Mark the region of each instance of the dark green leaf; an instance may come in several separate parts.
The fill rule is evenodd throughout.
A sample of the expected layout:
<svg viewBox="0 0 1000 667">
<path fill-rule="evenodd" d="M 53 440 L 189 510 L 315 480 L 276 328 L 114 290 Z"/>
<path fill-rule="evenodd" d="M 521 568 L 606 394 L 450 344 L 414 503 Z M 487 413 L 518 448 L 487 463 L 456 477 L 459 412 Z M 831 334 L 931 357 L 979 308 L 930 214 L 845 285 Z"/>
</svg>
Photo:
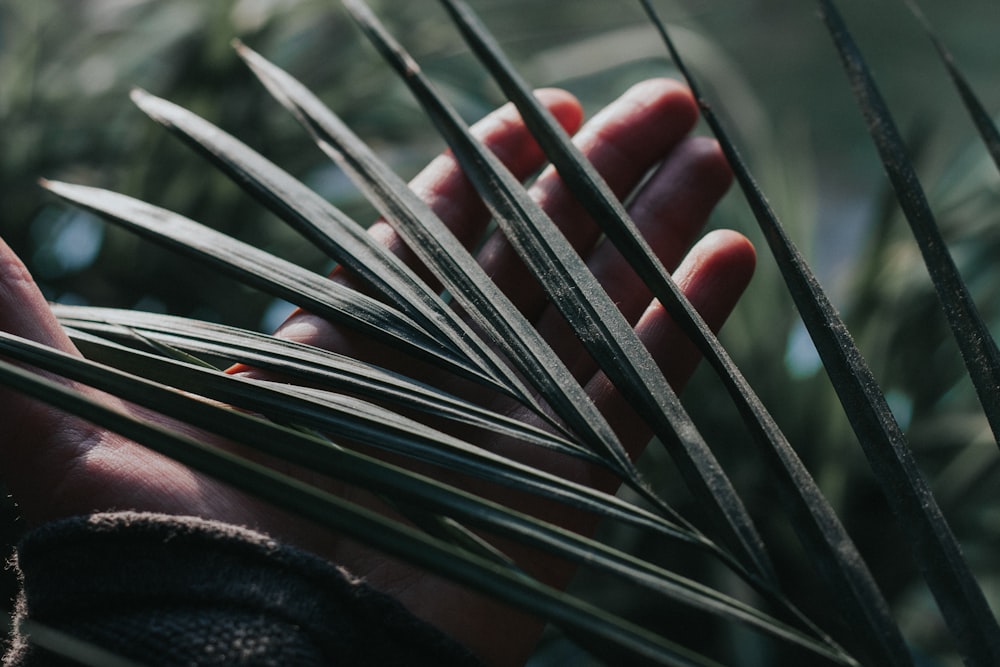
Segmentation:
<svg viewBox="0 0 1000 667">
<path fill-rule="evenodd" d="M 648 0 L 641 0 L 643 6 L 658 27 L 671 55 L 699 102 L 704 117 L 718 139 L 783 275 L 790 293 L 809 332 L 875 474 L 921 562 L 940 571 L 947 569 L 960 579 L 971 577 L 944 519 L 933 499 L 878 385 L 839 315 L 799 252 L 786 233 L 710 105 L 702 96 L 697 82 L 681 58 Z M 866 623 L 853 625 L 859 631 L 869 659 L 878 664 L 912 665 L 912 658 L 879 595 L 877 600 L 839 596 L 845 618 L 849 623 L 864 617 Z M 928 544 L 939 545 L 942 558 L 937 560 L 929 552 Z"/>
<path fill-rule="evenodd" d="M 428 206 L 325 106 L 297 81 L 246 47 L 240 45 L 239 52 L 276 98 L 297 117 L 314 136 L 324 150 L 333 157 L 368 195 L 374 204 L 449 291 L 460 305 L 505 353 L 562 419 L 596 452 L 602 452 L 632 486 L 639 488 L 638 474 L 613 431 L 579 384 L 551 348 L 489 277 L 475 259 Z"/>
<path fill-rule="evenodd" d="M 585 510 L 713 551 L 714 547 L 698 535 L 676 526 L 656 515 L 609 495 L 522 464 L 468 443 L 376 405 L 348 396 L 306 387 L 243 378 L 207 370 L 203 367 L 153 356 L 109 343 L 101 345 L 105 353 L 112 352 L 117 365 L 143 372 L 144 377 L 156 378 L 163 384 L 268 417 L 280 423 L 290 423 L 323 432 L 336 433 L 338 438 L 389 451 L 514 488 L 519 491 L 539 494 Z M 53 366 L 39 347 L 15 342 L 0 332 L 0 347 L 24 360 L 88 383 L 107 382 L 134 383 L 123 390 L 105 384 L 100 387 L 128 396 L 155 392 L 136 378 L 124 379 L 110 371 L 64 359 L 61 366 Z M 298 462 L 329 474 L 338 474 L 337 462 L 309 459 Z M 272 453 L 294 460 L 301 452 L 278 449 Z M 87 336 L 82 341 L 92 347 L 100 343 Z M 208 419 L 202 425 L 210 430 L 218 426 Z"/>
<path fill-rule="evenodd" d="M 996 439 L 1000 437 L 1000 351 L 984 323 L 944 242 L 894 121 L 857 46 L 833 3 L 828 0 L 819 0 L 821 13 L 840 55 L 868 127 L 924 259 Z M 924 527 L 919 533 L 911 533 L 922 569 L 941 608 L 945 619 L 969 665 L 1000 665 L 1000 628 L 943 517 L 928 492 L 920 497 Z"/>
<path fill-rule="evenodd" d="M 661 441 L 666 444 L 703 510 L 712 518 L 731 546 L 746 556 L 751 569 L 764 580 L 775 581 L 774 572 L 761 539 L 733 487 L 656 364 L 621 313 L 554 224 L 497 157 L 477 142 L 459 116 L 434 90 L 416 63 L 384 29 L 365 3 L 355 0 L 344 0 L 344 4 L 378 50 L 403 79 L 454 152 L 465 173 L 476 188 L 506 236 L 604 372 L 650 426 Z"/>
<path fill-rule="evenodd" d="M 272 372 L 281 377 L 295 378 L 304 384 L 332 389 L 393 404 L 403 409 L 417 411 L 507 436 L 523 442 L 550 448 L 598 463 L 600 459 L 588 450 L 565 438 L 491 411 L 408 377 L 338 354 L 290 340 L 206 322 L 150 313 L 97 308 L 55 305 L 53 309 L 64 326 L 132 343 L 146 344 L 157 350 L 162 346 L 196 355 L 206 355 Z M 99 357 L 103 354 L 119 359 L 112 349 L 90 339 L 84 340 L 77 338 L 77 343 Z M 186 361 L 173 354 L 166 354 L 171 358 Z"/>
<path fill-rule="evenodd" d="M 940 300 L 996 439 L 1000 446 L 1000 351 L 981 316 L 946 246 L 892 116 L 882 97 L 858 48 L 833 4 L 825 0 L 820 0 L 822 14 L 839 53 L 871 135 L 924 259 Z"/>
<path fill-rule="evenodd" d="M 827 576 L 832 591 L 855 598 L 850 607 L 873 601 L 886 614 L 888 607 L 851 539 L 794 450 L 733 361 L 704 321 L 676 285 L 615 195 L 557 122 L 534 97 L 529 87 L 503 54 L 499 46 L 463 0 L 441 0 L 451 14 L 473 51 L 490 71 L 499 85 L 518 108 L 527 125 L 575 196 L 674 318 L 697 344 L 728 390 L 767 461 L 804 546 L 821 573 Z"/>
<path fill-rule="evenodd" d="M 96 188 L 47 181 L 42 184 L 56 195 L 155 241 L 210 264 L 274 295 L 288 300 L 321 317 L 353 328 L 359 332 L 420 357 L 430 360 L 465 376 L 489 383 L 494 381 L 445 348 L 405 315 L 359 292 L 332 281 L 321 279 L 314 273 L 179 215 L 126 196 Z"/>
<path fill-rule="evenodd" d="M 298 431 L 280 427 L 243 412 L 230 410 L 214 403 L 206 403 L 188 394 L 2 333 L 0 343 L 6 355 L 130 399 L 139 404 L 271 454 L 281 455 L 288 461 L 308 466 L 311 470 L 340 477 L 395 498 L 423 504 L 430 510 L 448 513 L 502 535 L 506 535 L 579 562 L 584 562 L 692 606 L 745 623 L 756 629 L 796 643 L 847 665 L 843 657 L 758 611 L 707 588 L 604 545 L 380 461 L 345 450 Z M 254 385 L 253 393 L 263 405 L 280 397 L 263 389 L 260 384 L 195 367 L 188 369 L 206 382 L 187 385 L 200 391 L 215 379 L 218 386 Z M 207 445 L 199 445 L 199 461 L 206 464 L 213 453 L 222 453 Z M 256 465 L 252 467 L 279 483 L 284 477 Z M 116 411 L 92 405 L 93 414 L 112 415 Z M 236 464 L 242 460 L 232 455 L 223 457 Z M 177 457 L 181 461 L 198 467 L 198 463 Z M 145 435 L 164 429 L 150 428 Z M 384 412 L 380 417 L 393 419 Z"/>
<path fill-rule="evenodd" d="M 96 401 L 80 392 L 0 360 L 0 383 L 121 434 L 182 463 L 337 532 L 353 537 L 428 570 L 468 585 L 487 594 L 591 636 L 608 651 L 624 651 L 635 659 L 641 658 L 666 665 L 712 665 L 716 664 L 645 630 L 567 594 L 553 589 L 493 561 L 469 554 L 451 545 L 423 534 L 395 521 L 238 456 Z"/>
<path fill-rule="evenodd" d="M 74 664 L 85 665 L 91 667 L 143 667 L 144 663 L 125 658 L 95 644 L 49 626 L 29 620 L 23 620 L 20 625 L 19 632 L 24 635 L 30 644 L 68 660 Z"/>
<path fill-rule="evenodd" d="M 179 135 L 276 214 L 299 230 L 318 247 L 387 299 L 396 308 L 422 326 L 435 339 L 476 363 L 483 373 L 498 377 L 493 387 L 531 405 L 530 393 L 515 375 L 436 293 L 398 258 L 356 224 L 310 189 L 239 141 L 195 115 L 171 103 L 136 89 L 131 97 L 144 112 Z"/>
<path fill-rule="evenodd" d="M 996 166 L 1000 170 L 1000 131 L 987 110 L 976 94 L 968 80 L 959 68 L 951 52 L 932 30 L 928 21 L 915 0 L 906 0 L 907 4 L 918 19 L 934 45 L 951 78 L 985 145 Z"/>
</svg>

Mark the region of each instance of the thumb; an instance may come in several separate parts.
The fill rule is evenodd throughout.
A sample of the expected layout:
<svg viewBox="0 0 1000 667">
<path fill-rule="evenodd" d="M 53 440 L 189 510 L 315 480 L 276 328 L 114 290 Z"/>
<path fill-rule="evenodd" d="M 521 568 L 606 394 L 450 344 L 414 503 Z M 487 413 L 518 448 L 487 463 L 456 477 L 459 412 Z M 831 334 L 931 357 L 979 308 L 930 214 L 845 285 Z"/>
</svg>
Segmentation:
<svg viewBox="0 0 1000 667">
<path fill-rule="evenodd" d="M 0 386 L 0 477 L 20 506 L 20 512 L 31 524 L 90 512 L 123 509 L 203 516 L 248 525 L 256 525 L 259 508 L 245 497 L 208 481 L 181 464 L 85 420 Z M 13 251 L 0 238 L 0 329 L 71 354 L 80 354 L 56 318 L 27 269 Z M 59 380 L 113 406 L 132 412 L 134 406 L 77 383 Z M 278 533 L 288 524 L 287 516 L 279 515 L 280 528 L 272 531 Z M 137 416 L 162 420 L 153 414 L 138 410 Z"/>
<path fill-rule="evenodd" d="M 62 474 L 78 454 L 82 443 L 92 441 L 100 433 L 96 427 L 9 389 L 0 388 L 0 475 L 29 518 L 44 518 L 53 483 L 62 478 Z M 0 331 L 20 336 L 65 352 L 80 354 L 56 319 L 43 295 L 23 263 L 6 243 L 0 238 Z"/>
<path fill-rule="evenodd" d="M 2 238 L 0 238 L 0 330 L 32 340 L 66 352 L 76 353 L 75 348 L 49 308 L 48 304 L 24 264 Z"/>
</svg>

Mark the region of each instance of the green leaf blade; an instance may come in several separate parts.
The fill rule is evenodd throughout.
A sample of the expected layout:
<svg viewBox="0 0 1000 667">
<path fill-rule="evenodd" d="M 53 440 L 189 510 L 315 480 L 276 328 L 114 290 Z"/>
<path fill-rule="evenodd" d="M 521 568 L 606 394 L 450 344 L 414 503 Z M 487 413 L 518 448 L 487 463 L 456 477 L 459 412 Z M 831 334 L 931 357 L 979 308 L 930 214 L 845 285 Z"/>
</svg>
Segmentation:
<svg viewBox="0 0 1000 667">
<path fill-rule="evenodd" d="M 818 351 L 885 496 L 914 547 L 924 570 L 949 571 L 943 576 L 969 580 L 972 576 L 937 506 L 876 381 L 841 319 L 796 247 L 786 233 L 710 105 L 702 96 L 697 82 L 681 58 L 648 0 L 640 0 L 644 8 L 657 25 L 675 63 L 681 71 L 699 102 L 704 117 L 718 139 L 772 252 L 788 288 Z M 872 660 L 892 665 L 912 665 L 912 659 L 898 628 L 884 608 L 861 601 L 857 604 L 849 598 L 841 598 L 846 619 L 865 618 L 867 622 L 860 626 Z"/>
<path fill-rule="evenodd" d="M 347 0 L 343 3 L 378 50 L 411 89 L 454 152 L 465 173 L 493 213 L 507 237 L 600 366 L 668 447 L 688 484 L 731 546 L 746 555 L 753 571 L 764 580 L 776 580 L 768 555 L 753 523 L 721 467 L 687 415 L 669 384 L 620 312 L 558 230 L 518 182 L 495 156 L 476 142 L 459 116 L 437 95 L 412 58 L 390 37 L 364 2 Z"/>
<path fill-rule="evenodd" d="M 490 279 L 473 257 L 428 206 L 393 173 L 319 100 L 294 79 L 247 48 L 242 46 L 240 54 L 281 104 L 288 108 L 313 135 L 321 146 L 366 193 L 374 204 L 480 327 L 502 348 L 508 358 L 569 427 L 628 479 L 637 480 L 637 473 L 613 431 L 569 371 L 526 319 Z"/>
<path fill-rule="evenodd" d="M 342 534 L 348 535 L 438 574 L 469 585 L 487 594 L 581 632 L 590 634 L 609 651 L 624 651 L 632 656 L 665 665 L 717 665 L 709 660 L 572 596 L 525 577 L 493 561 L 471 554 L 381 515 L 240 457 L 98 402 L 78 391 L 0 360 L 0 383 L 109 429 L 210 476 Z"/>
<path fill-rule="evenodd" d="M 348 357 L 296 342 L 258 333 L 195 320 L 155 314 L 87 307 L 56 305 L 54 310 L 64 326 L 98 335 L 129 341 L 138 335 L 143 342 L 159 343 L 194 354 L 217 357 L 293 379 L 307 385 L 322 387 L 365 397 L 510 437 L 529 444 L 548 447 L 560 452 L 600 462 L 593 453 L 564 437 L 491 411 L 408 377 Z"/>
<path fill-rule="evenodd" d="M 832 2 L 820 0 L 822 14 L 840 56 L 868 128 L 924 260 L 937 292 L 942 306 L 997 442 L 1000 447 L 1000 351 L 972 298 L 944 241 L 911 161 L 907 157 L 903 140 L 860 51 Z"/>
<path fill-rule="evenodd" d="M 938 54 L 959 94 L 961 99 L 976 127 L 985 146 L 995 165 L 1000 171 L 1000 131 L 969 81 L 958 66 L 952 53 L 932 29 L 929 22 L 915 0 L 905 0 L 912 13 L 915 15 L 933 44 Z"/>
<path fill-rule="evenodd" d="M 833 39 L 877 149 L 921 252 L 993 432 L 1000 446 L 1000 352 L 972 299 L 944 242 L 895 123 L 858 48 L 833 2 L 829 0 L 819 0 L 821 14 Z M 942 610 L 945 619 L 968 663 L 986 666 L 1000 663 L 1000 627 L 974 577 L 968 570 L 959 547 L 938 509 L 937 516 L 927 516 L 926 531 L 934 535 L 933 541 L 919 544 L 928 551 L 921 559 L 921 567 Z M 924 507 L 937 508 L 928 491 L 916 499 Z"/>
<path fill-rule="evenodd" d="M 442 346 L 417 324 L 401 313 L 367 296 L 332 281 L 320 279 L 312 272 L 176 214 L 123 195 L 91 187 L 46 181 L 45 187 L 58 196 L 155 241 L 209 264 L 269 293 L 288 300 L 319 316 L 345 325 L 422 358 L 433 360 L 445 367 L 466 377 L 488 382 L 492 380 Z"/>
<path fill-rule="evenodd" d="M 887 613 L 888 608 L 850 537 L 781 430 L 708 326 L 680 291 L 611 190 L 554 119 L 543 108 L 464 0 L 441 0 L 462 32 L 467 42 L 506 94 L 518 108 L 527 125 L 575 196 L 674 318 L 697 344 L 728 390 L 772 471 L 801 540 L 820 571 L 827 576 L 832 589 L 860 600 L 872 601 Z"/>
<path fill-rule="evenodd" d="M 334 475 L 406 502 L 417 502 L 431 511 L 441 512 L 493 532 L 581 563 L 586 563 L 692 607 L 746 624 L 757 630 L 800 645 L 845 665 L 844 656 L 740 602 L 614 549 L 481 498 L 377 460 L 337 447 L 331 448 L 310 436 L 270 423 L 242 411 L 234 411 L 215 403 L 206 403 L 181 389 L 202 391 L 209 387 L 249 387 L 244 394 L 210 392 L 204 395 L 214 398 L 252 397 L 253 403 L 236 402 L 239 407 L 255 409 L 282 403 L 274 391 L 264 390 L 262 384 L 165 359 L 159 363 L 187 369 L 192 377 L 202 377 L 204 383 L 177 383 L 170 387 L 83 360 L 3 333 L 0 349 L 11 357 L 136 402 L 198 427 L 210 429 L 218 435 L 271 454 L 285 453 L 287 460 L 304 465 L 317 472 Z M 337 433 L 352 440 L 357 432 L 338 427 Z M 392 420 L 392 416 L 382 410 L 376 418 L 383 423 Z M 351 407 L 355 416 L 366 409 L 356 403 Z M 157 375 L 156 361 L 147 358 L 152 373 Z M 214 447 L 202 447 L 201 455 L 209 455 Z M 295 418 L 303 414 L 285 413 L 280 416 Z M 550 483 L 559 484 L 559 479 L 550 477 Z M 612 496 L 607 496 L 609 502 L 619 502 Z"/>
<path fill-rule="evenodd" d="M 329 392 L 275 382 L 251 380 L 212 371 L 196 366 L 119 347 L 115 358 L 125 366 L 160 381 L 155 385 L 134 375 L 127 377 L 101 366 L 53 354 L 41 346 L 19 342 L 0 331 L 0 348 L 18 359 L 123 396 L 139 396 L 147 407 L 161 410 L 177 398 L 162 391 L 167 386 L 268 417 L 279 423 L 292 423 L 318 431 L 336 433 L 341 438 L 507 486 L 524 493 L 532 493 L 697 546 L 712 547 L 698 535 L 610 495 L 536 469 L 468 443 L 369 402 Z M 308 442 L 292 450 L 264 441 L 259 444 L 270 453 L 332 475 L 340 473 L 342 462 L 324 460 L 322 451 L 314 458 L 303 458 Z M 226 425 L 221 416 L 207 417 L 195 403 L 189 413 L 173 415 L 210 430 Z M 222 436 L 258 441 L 257 430 L 268 426 L 260 425 Z M 160 396 L 156 403 L 150 396 Z"/>
<path fill-rule="evenodd" d="M 398 258 L 342 213 L 292 176 L 225 132 L 183 108 L 139 90 L 133 90 L 132 100 L 150 117 L 176 134 L 282 219 L 304 234 L 311 242 L 388 300 L 392 305 L 428 331 L 431 336 L 472 361 L 487 375 L 496 376 L 493 387 L 526 402 L 530 394 L 517 377 L 433 290 Z"/>
</svg>

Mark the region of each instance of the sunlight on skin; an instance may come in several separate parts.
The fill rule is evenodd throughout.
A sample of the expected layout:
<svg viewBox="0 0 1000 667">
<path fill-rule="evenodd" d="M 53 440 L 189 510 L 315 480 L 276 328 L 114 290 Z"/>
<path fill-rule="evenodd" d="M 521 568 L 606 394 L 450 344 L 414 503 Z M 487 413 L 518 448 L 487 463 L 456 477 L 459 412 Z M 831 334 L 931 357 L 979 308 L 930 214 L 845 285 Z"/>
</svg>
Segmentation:
<svg viewBox="0 0 1000 667">
<path fill-rule="evenodd" d="M 321 554 L 396 597 L 418 615 L 464 643 L 491 664 L 523 664 L 541 632 L 542 622 L 344 539 L 275 510 L 121 438 L 0 389 L 0 421 L 6 435 L 0 455 L 3 474 L 25 517 L 35 524 L 60 517 L 110 509 L 131 509 L 195 515 L 251 526 Z M 578 134 L 578 143 L 622 198 L 628 194 L 650 169 L 663 162 L 633 201 L 632 214 L 669 269 L 674 269 L 680 286 L 714 329 L 721 325 L 751 277 L 755 253 L 747 240 L 734 232 L 711 233 L 684 256 L 731 179 L 717 145 L 706 139 L 685 139 L 698 114 L 688 91 L 672 81 L 656 80 L 640 83 L 601 113 Z M 600 244 L 598 230 L 569 198 L 557 175 L 546 170 L 530 190 L 591 265 L 676 388 L 683 386 L 697 362 L 697 353 L 616 252 Z M 531 318 L 580 379 L 632 452 L 640 452 L 650 434 L 590 360 L 502 237 L 494 235 L 482 248 L 480 259 L 485 268 Z M 0 241 L 0 328 L 69 351 L 74 350 L 18 258 Z M 486 229 L 489 215 L 448 153 L 435 159 L 412 185 L 464 242 L 471 245 Z M 522 179 L 542 165 L 541 153 L 508 105 L 477 124 L 475 133 Z M 371 356 L 404 372 L 421 369 L 306 313 L 296 313 L 279 329 L 280 335 L 343 353 Z M 613 489 L 614 482 L 577 461 L 494 438 L 479 444 L 577 480 Z M 529 505 L 549 520 L 582 530 L 593 529 L 592 518 L 499 491 L 492 496 L 514 505 Z M 569 566 L 514 547 L 509 551 L 545 582 L 563 587 L 573 573 Z M 579 105 L 567 92 L 548 90 L 539 95 L 569 132 L 576 131 L 582 119 Z M 376 222 L 370 233 L 412 264 L 413 256 L 385 222 Z M 294 471 L 329 490 L 371 504 L 360 491 Z M 478 397 L 491 407 L 517 412 L 517 408 L 486 395 Z M 468 389 L 457 381 L 437 377 L 443 388 Z M 350 276 L 335 272 L 333 279 L 350 283 Z"/>
</svg>

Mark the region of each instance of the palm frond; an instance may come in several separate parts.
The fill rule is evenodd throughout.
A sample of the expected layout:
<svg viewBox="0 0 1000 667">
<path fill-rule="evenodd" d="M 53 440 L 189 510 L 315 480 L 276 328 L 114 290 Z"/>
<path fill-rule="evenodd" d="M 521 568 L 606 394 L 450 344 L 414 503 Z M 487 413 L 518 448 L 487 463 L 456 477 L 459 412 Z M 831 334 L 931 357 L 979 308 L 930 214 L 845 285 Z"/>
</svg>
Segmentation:
<svg viewBox="0 0 1000 667">
<path fill-rule="evenodd" d="M 540 495 L 681 541 L 712 549 L 712 545 L 699 535 L 669 522 L 661 517 L 609 495 L 541 471 L 478 447 L 375 404 L 345 395 L 304 386 L 292 386 L 274 381 L 252 380 L 207 370 L 203 367 L 142 353 L 88 336 L 78 338 L 87 347 L 100 346 L 101 353 L 113 357 L 116 368 L 141 370 L 146 378 L 155 379 L 161 384 L 262 415 L 279 424 L 293 424 L 326 433 L 336 433 L 346 441 L 403 455 L 413 459 L 509 486 L 518 491 Z M 49 369 L 85 382 L 94 382 L 97 377 L 109 383 L 115 371 L 63 358 L 63 365 Z M 288 451 L 277 445 L 265 445 L 269 452 L 334 475 L 338 472 L 338 461 L 318 458 L 299 460 L 300 450 Z M 20 359 L 40 365 L 46 363 L 43 349 L 23 343 L 16 352 L 10 339 L 3 343 L 0 335 L 0 346 Z M 125 397 L 157 390 L 151 385 L 141 386 L 141 380 L 136 376 L 130 378 L 116 377 L 120 383 L 138 383 L 127 387 L 107 385 L 100 386 Z M 201 427 L 211 430 L 217 427 L 208 416 Z M 165 396 L 148 406 L 164 408 Z M 240 435 L 228 432 L 218 434 L 237 439 Z"/>
<path fill-rule="evenodd" d="M 851 539 L 817 485 L 774 420 L 729 355 L 701 317 L 677 287 L 615 195 L 566 134 L 536 100 L 528 87 L 463 0 L 442 0 L 473 49 L 511 100 L 516 104 L 526 122 L 577 199 L 598 223 L 657 297 L 698 346 L 728 390 L 765 457 L 789 505 L 794 527 L 821 575 L 828 577 L 831 589 L 846 598 L 841 602 L 846 613 L 862 608 L 877 609 L 881 615 L 877 625 L 893 625 L 888 613 L 888 606 Z M 882 628 L 873 626 L 873 631 L 881 632 Z"/>
<path fill-rule="evenodd" d="M 821 14 L 832 36 L 890 180 L 919 247 L 992 429 L 1000 446 L 1000 350 L 985 324 L 944 242 L 911 162 L 906 156 L 902 138 L 861 54 L 835 6 L 830 0 L 820 0 Z M 928 545 L 929 553 L 921 559 L 922 569 L 942 609 L 945 618 L 970 664 L 988 665 L 1000 662 L 1000 628 L 977 581 L 968 568 L 942 514 L 928 492 L 919 505 L 928 509 L 925 530 L 935 538 Z M 948 563 L 949 567 L 939 567 L 937 563 Z"/>
<path fill-rule="evenodd" d="M 94 401 L 82 393 L 0 360 L 0 380 L 7 386 L 73 413 L 139 442 L 145 446 L 285 509 L 339 532 L 356 537 L 379 548 L 518 606 L 526 608 L 592 635 L 596 642 L 630 650 L 635 655 L 669 665 L 712 665 L 716 664 L 656 635 L 574 598 L 507 569 L 492 561 L 477 557 L 367 509 L 355 505 L 258 464 Z"/>
<path fill-rule="evenodd" d="M 595 654 L 640 664 L 709 665 L 721 653 L 607 609 L 583 595 L 556 590 L 524 570 L 508 544 L 582 566 L 658 606 L 721 622 L 818 664 L 914 665 L 915 657 L 876 578 L 803 461 L 811 442 L 791 443 L 735 362 L 682 293 L 616 197 L 544 107 L 466 0 L 440 0 L 447 16 L 523 119 L 568 188 L 710 363 L 758 448 L 765 483 L 775 487 L 779 513 L 803 547 L 785 554 L 769 519 L 761 532 L 714 452 L 637 336 L 576 251 L 521 183 L 473 135 L 447 98 L 363 0 L 343 0 L 344 7 L 442 136 L 514 249 L 602 370 L 664 445 L 695 500 L 693 509 L 652 486 L 572 372 L 431 208 L 316 93 L 239 41 L 238 56 L 402 238 L 433 278 L 427 280 L 373 240 L 353 219 L 275 163 L 190 110 L 140 90 L 131 92 L 136 105 L 338 265 L 348 280 L 333 280 L 165 209 L 107 190 L 45 180 L 52 194 L 118 225 L 422 363 L 470 381 L 514 411 L 446 390 L 388 368 L 274 336 L 187 318 L 106 308 L 52 306 L 83 357 L 72 356 L 0 331 L 0 384 L 93 422 L 269 503 L 550 621 Z M 1000 664 L 1000 628 L 878 383 L 831 300 L 781 223 L 648 0 L 640 7 L 688 82 L 730 163 L 884 496 L 968 665 Z M 890 113 L 832 0 L 818 3 L 927 266 L 993 431 L 1000 434 L 1000 355 L 944 242 Z M 482 437 L 513 442 L 608 471 L 627 486 L 623 494 L 605 493 L 475 443 Z M 568 508 L 666 548 L 633 554 L 616 543 L 579 534 L 534 515 L 536 501 Z M 933 42 L 995 163 L 1000 167 L 1000 135 L 972 87 L 912 0 L 906 0 Z M 783 578 L 790 559 L 807 561 L 838 610 L 817 620 Z M 36 625 L 31 640 L 97 665 L 112 658 Z M 364 487 L 391 509 L 382 514 L 328 492 L 341 483 Z M 891 249 L 886 231 L 865 276 L 875 276 Z M 258 455 L 311 473 L 301 478 L 258 463 Z M 219 370 L 234 364 L 267 372 L 267 379 Z M 518 500 L 504 505 L 482 489 L 496 485 Z M 699 567 L 689 567 L 668 550 L 694 554 Z M 704 533 L 687 510 L 713 519 Z M 120 397 L 121 404 L 96 400 L 97 393 Z"/>
<path fill-rule="evenodd" d="M 308 128 L 320 144 L 371 197 L 374 203 L 426 265 L 444 285 L 462 307 L 491 338 L 567 425 L 619 470 L 627 483 L 640 492 L 645 490 L 634 467 L 615 434 L 565 365 L 508 298 L 486 274 L 471 254 L 428 206 L 325 106 L 298 82 L 245 47 L 240 47 L 240 53 L 273 94 Z"/>
<path fill-rule="evenodd" d="M 40 623 L 28 620 L 22 623 L 20 630 L 31 644 L 70 661 L 74 664 L 90 667 L 144 667 L 144 663 L 128 659 L 106 650 L 95 644 L 80 639 L 72 635 Z"/>
<path fill-rule="evenodd" d="M 97 359 L 106 358 L 118 365 L 129 362 L 100 338 L 72 336 L 76 330 L 136 344 L 160 345 L 191 354 L 224 359 L 229 363 L 270 371 L 280 377 L 294 379 L 304 384 L 364 397 L 395 405 L 401 410 L 411 410 L 490 431 L 601 463 L 601 459 L 580 445 L 562 436 L 505 416 L 416 380 L 352 358 L 293 341 L 202 321 L 141 312 L 72 306 L 55 306 L 54 310 L 77 344 Z M 134 370 L 138 371 L 143 363 L 139 361 Z"/>
<path fill-rule="evenodd" d="M 332 475 L 432 511 L 446 511 L 453 516 L 496 533 L 611 572 L 617 576 L 697 608 L 703 608 L 798 644 L 840 663 L 845 656 L 746 605 L 662 569 L 596 542 L 430 479 L 343 448 L 316 437 L 213 402 L 206 402 L 183 390 L 195 389 L 209 397 L 235 398 L 234 406 L 280 410 L 289 403 L 258 385 L 252 402 L 240 401 L 238 394 L 204 390 L 248 383 L 236 377 L 190 367 L 204 381 L 193 383 L 179 382 L 172 388 L 5 334 L 0 334 L 0 348 L 10 357 L 130 400 L 192 425 L 323 474 Z M 371 526 L 358 533 L 358 526 L 378 515 L 358 507 L 350 508 L 359 515 L 347 522 L 342 514 L 350 504 L 240 456 L 89 400 L 78 391 L 61 387 L 0 361 L 0 377 L 29 394 L 46 395 L 44 388 L 57 388 L 59 396 L 46 399 L 78 413 L 209 474 L 301 514 L 305 503 L 315 502 L 307 517 L 360 538 L 370 533 Z M 421 535 L 418 542 L 429 558 L 438 549 L 448 548 L 468 569 L 488 565 L 501 577 L 525 582 L 532 593 L 546 597 L 552 593 L 519 573 L 497 568 L 497 564 Z M 379 530 L 393 529 L 398 535 L 375 542 L 413 543 L 416 533 L 393 520 L 382 519 Z M 579 629 L 587 614 L 579 606 L 567 626 Z M 337 424 L 337 431 L 347 440 L 358 439 L 360 433 Z M 657 646 L 662 660 L 670 644 L 654 640 L 646 652 Z M 625 639 L 631 625 L 623 622 L 617 640 Z M 641 649 L 637 636 L 625 643 L 625 648 Z M 381 411 L 377 418 L 392 421 L 392 415 Z M 391 441 L 391 430 L 384 430 L 380 437 Z M 351 407 L 355 414 L 365 409 L 355 402 Z M 304 415 L 293 410 L 288 416 L 299 419 Z M 491 480 L 504 481 L 495 469 Z M 284 398 L 303 395 L 295 389 Z M 521 601 L 529 610 L 536 611 L 535 605 Z M 414 423 L 414 430 L 427 429 Z M 483 585 L 481 571 L 476 580 Z"/>
<path fill-rule="evenodd" d="M 879 91 L 861 53 L 832 1 L 820 0 L 821 12 L 840 55 L 858 102 L 887 173 L 919 247 L 985 412 L 1000 446 L 1000 352 L 969 292 L 948 250 L 911 162 L 906 156 L 905 147 L 892 116 Z"/>
<path fill-rule="evenodd" d="M 707 101 L 701 101 L 703 114 L 729 158 L 737 179 L 764 234 L 799 311 L 886 497 L 916 550 L 916 556 L 943 609 L 961 606 L 974 617 L 982 619 L 982 610 L 973 593 L 971 601 L 965 599 L 968 590 L 978 588 L 958 545 L 909 449 L 904 436 L 872 374 L 838 313 L 780 223 Z M 862 608 L 872 621 L 866 628 L 871 646 L 879 649 L 880 658 L 890 664 L 910 664 L 910 658 L 902 647 L 902 638 L 884 613 L 872 618 L 873 604 Z M 670 41 L 663 24 L 657 21 L 672 56 L 697 97 L 702 99 L 696 82 Z M 655 12 L 646 0 L 641 0 L 650 15 L 655 17 Z M 880 627 L 881 631 L 871 632 L 872 627 Z"/>
<path fill-rule="evenodd" d="M 496 157 L 474 140 L 461 118 L 435 91 L 412 58 L 390 37 L 364 2 L 345 0 L 344 4 L 385 59 L 403 79 L 454 152 L 465 173 L 476 188 L 510 242 L 604 372 L 633 405 L 661 441 L 667 444 L 685 479 L 713 521 L 727 534 L 727 541 L 753 563 L 753 569 L 765 582 L 776 579 L 764 544 L 732 485 L 659 369 L 621 313 L 544 211 L 530 197 L 522 185 Z"/>
<path fill-rule="evenodd" d="M 457 373 L 494 387 L 497 382 L 441 343 L 405 315 L 358 291 L 327 280 L 318 279 L 314 273 L 257 248 L 210 229 L 192 220 L 127 196 L 92 187 L 47 181 L 42 184 L 54 194 L 158 242 L 210 264 L 251 284 L 330 320 L 342 323 L 378 340 L 439 363 Z"/>
<path fill-rule="evenodd" d="M 983 141 L 988 152 L 996 166 L 1000 171 L 1000 130 L 968 80 L 959 67 L 952 53 L 945 44 L 935 33 L 926 17 L 920 9 L 916 0 L 906 0 L 906 4 L 924 29 L 938 53 Z"/>
<path fill-rule="evenodd" d="M 193 114 L 160 98 L 135 90 L 132 95 L 133 101 L 153 119 L 180 135 L 277 214 L 304 233 L 312 242 L 426 330 L 433 337 L 448 344 L 482 368 L 482 373 L 497 376 L 496 387 L 510 393 L 524 404 L 533 405 L 531 394 L 510 370 L 436 293 L 398 258 L 376 242 L 357 224 L 294 178 L 237 140 Z"/>
</svg>

